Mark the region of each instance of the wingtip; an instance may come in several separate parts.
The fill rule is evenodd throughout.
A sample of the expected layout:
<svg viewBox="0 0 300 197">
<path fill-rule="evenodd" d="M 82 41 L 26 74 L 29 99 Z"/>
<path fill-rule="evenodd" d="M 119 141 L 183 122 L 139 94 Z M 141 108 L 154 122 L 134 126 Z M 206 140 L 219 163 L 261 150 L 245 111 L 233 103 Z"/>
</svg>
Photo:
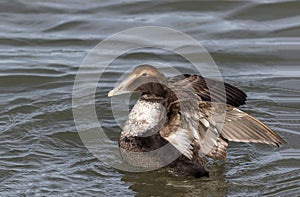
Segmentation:
<svg viewBox="0 0 300 197">
<path fill-rule="evenodd" d="M 286 142 L 282 137 L 280 140 L 281 141 L 275 142 L 275 143 L 277 147 L 280 147 L 286 144 L 287 144 L 287 140 Z"/>
</svg>

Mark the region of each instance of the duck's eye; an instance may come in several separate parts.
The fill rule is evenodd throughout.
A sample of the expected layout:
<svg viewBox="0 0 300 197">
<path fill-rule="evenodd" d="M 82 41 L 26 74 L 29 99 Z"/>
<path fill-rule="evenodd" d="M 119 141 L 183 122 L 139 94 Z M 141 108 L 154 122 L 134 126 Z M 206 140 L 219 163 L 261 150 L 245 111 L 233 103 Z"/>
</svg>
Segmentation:
<svg viewBox="0 0 300 197">
<path fill-rule="evenodd" d="M 143 77 L 147 76 L 147 73 L 143 73 L 142 75 Z"/>
</svg>

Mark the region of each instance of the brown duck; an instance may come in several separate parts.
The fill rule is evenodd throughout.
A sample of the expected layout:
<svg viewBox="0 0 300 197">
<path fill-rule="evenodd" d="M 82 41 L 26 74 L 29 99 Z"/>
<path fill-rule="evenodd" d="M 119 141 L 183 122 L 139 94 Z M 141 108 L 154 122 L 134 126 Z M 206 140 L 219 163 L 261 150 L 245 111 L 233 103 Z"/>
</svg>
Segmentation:
<svg viewBox="0 0 300 197">
<path fill-rule="evenodd" d="M 122 130 L 119 142 L 122 157 L 128 163 L 133 166 L 150 167 L 163 165 L 163 160 L 167 158 L 173 154 L 177 154 L 178 158 L 163 168 L 178 174 L 191 175 L 196 177 L 207 176 L 208 172 L 205 169 L 205 157 L 209 157 L 217 160 L 224 160 L 226 157 L 226 148 L 229 141 L 262 143 L 277 146 L 286 143 L 281 137 L 261 122 L 248 114 L 236 108 L 245 103 L 246 95 L 243 91 L 229 84 L 195 75 L 185 74 L 167 78 L 153 66 L 149 65 L 141 65 L 136 67 L 127 77 L 112 90 L 107 95 L 112 96 L 132 92 L 142 92 L 141 96 L 131 111 L 127 120 Z M 171 149 L 160 154 L 143 157 L 132 153 L 154 151 L 167 144 L 171 144 Z"/>
</svg>

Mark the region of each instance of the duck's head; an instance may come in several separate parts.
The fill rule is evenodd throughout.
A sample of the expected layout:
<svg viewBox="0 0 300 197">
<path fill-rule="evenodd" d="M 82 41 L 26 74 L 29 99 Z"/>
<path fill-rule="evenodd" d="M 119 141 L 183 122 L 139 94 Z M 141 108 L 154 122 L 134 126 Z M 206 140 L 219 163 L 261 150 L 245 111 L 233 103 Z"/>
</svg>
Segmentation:
<svg viewBox="0 0 300 197">
<path fill-rule="evenodd" d="M 109 97 L 126 93 L 133 92 L 139 92 L 147 94 L 152 94 L 158 96 L 163 96 L 165 93 L 165 88 L 167 84 L 167 80 L 165 76 L 154 67 L 150 65 L 140 65 L 136 67 L 135 67 L 133 71 L 120 83 L 112 90 L 108 93 Z"/>
</svg>

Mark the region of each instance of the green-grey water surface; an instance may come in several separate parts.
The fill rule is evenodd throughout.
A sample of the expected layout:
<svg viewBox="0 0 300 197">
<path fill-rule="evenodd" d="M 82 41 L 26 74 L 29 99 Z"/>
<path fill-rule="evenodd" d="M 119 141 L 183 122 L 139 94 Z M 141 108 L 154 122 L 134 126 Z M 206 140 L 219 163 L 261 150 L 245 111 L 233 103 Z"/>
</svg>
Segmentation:
<svg viewBox="0 0 300 197">
<path fill-rule="evenodd" d="M 297 196 L 300 192 L 300 130 L 299 114 L 300 76 L 299 66 L 300 60 L 300 1 L 238 1 L 98 1 L 94 0 L 82 1 L 48 1 L 2 0 L 0 4 L 0 155 L 0 196 L 7 196 L 139 196 Z M 211 162 L 209 166 L 210 178 L 195 179 L 187 177 L 179 177 L 154 172 L 136 173 L 122 172 L 104 164 L 92 155 L 83 144 L 76 130 L 72 113 L 72 89 L 77 70 L 84 58 L 93 47 L 107 37 L 127 28 L 154 25 L 173 28 L 188 34 L 201 42 L 215 60 L 225 81 L 237 86 L 244 90 L 248 95 L 248 102 L 242 109 L 264 122 L 284 138 L 289 143 L 280 148 L 275 148 L 264 145 L 231 143 L 228 149 L 228 157 L 226 161 Z M 142 49 L 130 52 L 115 61 L 97 91 L 97 109 L 103 125 L 109 132 L 112 139 L 117 139 L 120 129 L 111 115 L 110 99 L 106 97 L 107 93 L 114 85 L 119 76 L 135 65 L 149 61 L 171 65 L 187 71 L 192 71 L 187 63 L 173 54 L 153 49 Z"/>
</svg>

